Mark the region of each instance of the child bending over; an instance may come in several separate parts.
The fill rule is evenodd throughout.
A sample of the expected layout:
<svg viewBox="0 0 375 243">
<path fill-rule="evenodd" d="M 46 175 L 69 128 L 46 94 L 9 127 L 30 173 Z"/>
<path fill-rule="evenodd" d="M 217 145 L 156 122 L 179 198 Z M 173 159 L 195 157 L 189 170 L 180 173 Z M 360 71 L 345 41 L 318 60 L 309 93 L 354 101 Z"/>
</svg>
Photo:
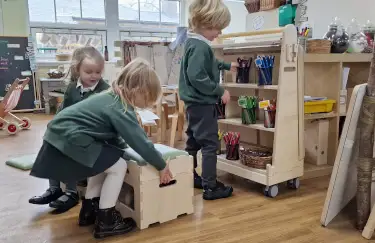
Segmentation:
<svg viewBox="0 0 375 243">
<path fill-rule="evenodd" d="M 227 70 L 236 71 L 238 63 L 225 63 L 216 59 L 209 43 L 221 34 L 221 30 L 229 25 L 231 17 L 228 9 L 221 0 L 194 0 L 189 8 L 189 27 L 188 38 L 185 44 L 185 50 L 181 65 L 181 69 L 179 83 L 179 92 L 181 99 L 185 102 L 187 119 L 188 121 L 186 151 L 194 157 L 194 167 L 197 168 L 197 151 L 201 150 L 202 154 L 202 178 L 194 170 L 194 184 L 195 188 L 204 189 L 203 198 L 209 200 L 224 198 L 231 196 L 233 191 L 233 187 L 227 186 L 217 181 L 216 169 L 217 171 L 217 157 L 216 152 L 219 144 L 218 137 L 218 125 L 217 121 L 218 115 L 215 106 L 220 97 L 225 105 L 230 99 L 230 94 L 219 85 L 220 70 Z"/>
<path fill-rule="evenodd" d="M 127 163 L 123 158 L 124 150 L 118 148 L 123 140 L 148 162 L 160 172 L 160 184 L 170 183 L 172 175 L 166 163 L 161 156 L 138 123 L 134 107 L 143 108 L 150 107 L 159 99 L 161 92 L 160 82 L 157 75 L 147 62 L 140 59 L 136 59 L 125 66 L 117 80 L 113 82 L 111 89 L 96 95 L 65 109 L 58 113 L 48 125 L 43 144 L 36 159 L 30 175 L 42 178 L 46 178 L 64 181 L 77 181 L 89 177 L 86 193 L 79 216 L 79 226 L 85 226 L 95 224 L 94 237 L 98 238 L 127 233 L 135 227 L 135 222 L 130 218 L 124 219 L 115 208 L 127 169 Z"/>
<path fill-rule="evenodd" d="M 104 59 L 100 52 L 93 47 L 83 47 L 75 50 L 72 57 L 72 63 L 70 69 L 70 82 L 65 93 L 63 102 L 58 109 L 57 114 L 62 110 L 83 100 L 94 94 L 108 89 L 109 85 L 104 81 L 102 79 L 101 75 L 104 68 Z M 41 205 L 45 204 L 49 204 L 50 207 L 55 208 L 61 213 L 66 211 L 78 204 L 79 200 L 76 186 L 78 182 L 74 181 L 64 181 L 66 185 L 65 194 L 60 187 L 60 180 L 49 179 L 49 188 L 40 196 L 36 196 L 30 199 L 28 203 Z"/>
</svg>

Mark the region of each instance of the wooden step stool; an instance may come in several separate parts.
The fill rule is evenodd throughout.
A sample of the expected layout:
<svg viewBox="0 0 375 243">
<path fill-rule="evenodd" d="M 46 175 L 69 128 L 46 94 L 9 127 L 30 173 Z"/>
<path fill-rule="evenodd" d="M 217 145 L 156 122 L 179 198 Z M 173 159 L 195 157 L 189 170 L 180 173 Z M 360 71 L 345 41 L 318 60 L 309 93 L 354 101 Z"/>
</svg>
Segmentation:
<svg viewBox="0 0 375 243">
<path fill-rule="evenodd" d="M 160 187 L 159 173 L 155 168 L 148 164 L 132 149 L 126 149 L 125 158 L 128 162 L 128 171 L 125 177 L 121 193 L 116 207 L 121 213 L 123 217 L 131 217 L 136 221 L 138 228 L 143 229 L 148 228 L 150 224 L 159 223 L 163 223 L 175 219 L 180 215 L 193 213 L 194 186 L 193 185 L 193 158 L 184 151 L 179 150 L 160 144 L 156 144 L 155 147 L 162 154 L 164 159 L 169 161 L 169 167 L 174 177 L 175 183 L 164 187 Z"/>
</svg>

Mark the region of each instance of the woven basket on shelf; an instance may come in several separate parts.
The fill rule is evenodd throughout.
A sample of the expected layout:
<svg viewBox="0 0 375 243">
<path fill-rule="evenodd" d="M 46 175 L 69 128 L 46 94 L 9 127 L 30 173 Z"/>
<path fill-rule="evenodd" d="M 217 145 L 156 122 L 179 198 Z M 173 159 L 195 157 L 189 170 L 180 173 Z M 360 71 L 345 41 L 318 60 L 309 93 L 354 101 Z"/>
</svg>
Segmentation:
<svg viewBox="0 0 375 243">
<path fill-rule="evenodd" d="M 260 0 L 260 11 L 271 10 L 271 9 L 275 9 L 280 7 L 280 0 Z"/>
<path fill-rule="evenodd" d="M 246 10 L 247 8 L 248 13 L 252 13 L 259 12 L 260 10 L 260 0 L 246 0 L 244 6 L 245 4 Z"/>
<path fill-rule="evenodd" d="M 327 54 L 331 52 L 331 42 L 330 40 L 320 39 L 313 39 L 307 41 L 307 49 L 306 47 L 307 53 L 323 54 Z"/>
<path fill-rule="evenodd" d="M 253 146 L 243 147 L 241 146 L 239 150 L 239 155 L 241 163 L 249 167 L 260 169 L 266 169 L 267 165 L 268 164 L 272 164 L 272 152 L 270 149 L 262 147 L 257 146 Z"/>
</svg>

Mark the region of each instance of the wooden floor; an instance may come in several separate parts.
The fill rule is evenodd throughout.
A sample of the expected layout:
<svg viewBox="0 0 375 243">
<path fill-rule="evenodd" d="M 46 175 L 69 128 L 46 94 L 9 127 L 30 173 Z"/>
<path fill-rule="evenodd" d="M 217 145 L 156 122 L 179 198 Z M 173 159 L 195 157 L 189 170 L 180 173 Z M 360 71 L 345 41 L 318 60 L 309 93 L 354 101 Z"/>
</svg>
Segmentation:
<svg viewBox="0 0 375 243">
<path fill-rule="evenodd" d="M 222 175 L 220 179 L 233 185 L 235 189 L 233 198 L 211 202 L 203 201 L 200 191 L 196 191 L 195 204 L 195 211 L 193 215 L 180 217 L 176 220 L 141 231 L 137 231 L 125 236 L 113 237 L 99 242 L 154 243 L 202 243 L 206 242 L 277 243 L 295 243 L 300 242 L 317 243 L 328 242 L 352 243 L 371 242 L 363 239 L 358 231 L 353 228 L 353 216 L 340 215 L 326 228 L 321 227 L 319 221 L 324 200 L 329 181 L 329 177 L 302 181 L 299 191 L 291 191 L 282 186 L 279 196 L 274 199 L 267 198 L 262 195 L 262 189 L 259 185 L 226 175 Z M 60 243 L 97 242 L 91 235 L 92 228 L 80 228 L 77 224 L 79 205 L 65 214 L 53 215 L 51 209 L 46 206 L 29 205 L 28 201 L 29 197 L 42 193 L 47 187 L 48 181 L 30 177 L 27 172 L 23 172 L 4 165 L 6 158 L 18 155 L 36 153 L 41 144 L 44 131 L 50 117 L 42 115 L 31 115 L 33 124 L 31 130 L 22 132 L 15 136 L 10 137 L 0 130 L 0 195 L 0 243 Z"/>
</svg>

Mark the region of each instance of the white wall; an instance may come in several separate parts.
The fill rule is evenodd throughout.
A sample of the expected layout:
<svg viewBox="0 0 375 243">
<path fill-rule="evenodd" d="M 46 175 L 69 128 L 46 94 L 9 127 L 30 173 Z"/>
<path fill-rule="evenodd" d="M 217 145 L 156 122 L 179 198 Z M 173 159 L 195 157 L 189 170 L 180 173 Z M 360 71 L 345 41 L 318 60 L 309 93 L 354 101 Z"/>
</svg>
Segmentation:
<svg viewBox="0 0 375 243">
<path fill-rule="evenodd" d="M 229 9 L 231 13 L 231 22 L 229 26 L 225 29 L 224 28 L 223 33 L 227 33 L 242 32 L 246 31 L 246 18 L 247 14 L 248 14 L 243 2 L 233 1 L 226 0 L 225 3 Z"/>
<path fill-rule="evenodd" d="M 367 20 L 371 20 L 375 25 L 375 0 L 359 0 L 355 1 L 351 0 L 309 0 L 307 3 L 307 15 L 309 19 L 309 23 L 313 29 L 313 38 L 321 38 L 325 34 L 328 29 L 328 26 L 336 16 L 340 18 L 343 23 L 345 28 L 350 22 L 352 18 L 356 18 L 362 26 L 365 24 Z"/>
<path fill-rule="evenodd" d="M 271 29 L 278 28 L 279 26 L 279 20 L 278 9 L 273 9 L 275 10 L 256 12 L 258 13 L 247 14 L 246 19 L 246 31 L 254 31 L 258 30 Z"/>
</svg>

